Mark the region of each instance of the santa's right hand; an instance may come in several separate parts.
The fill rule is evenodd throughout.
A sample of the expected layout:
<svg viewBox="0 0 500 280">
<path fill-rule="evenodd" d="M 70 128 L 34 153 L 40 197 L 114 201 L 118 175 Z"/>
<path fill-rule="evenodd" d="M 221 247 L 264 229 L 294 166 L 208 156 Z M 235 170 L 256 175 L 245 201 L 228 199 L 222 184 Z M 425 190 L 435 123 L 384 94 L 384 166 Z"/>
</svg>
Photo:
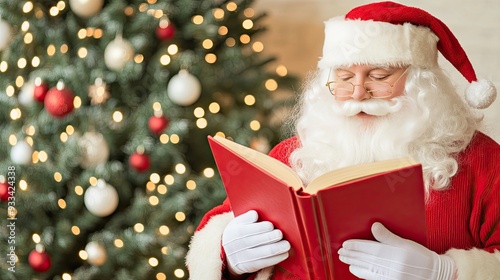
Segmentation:
<svg viewBox="0 0 500 280">
<path fill-rule="evenodd" d="M 288 252 L 291 247 L 289 242 L 283 239 L 283 234 L 279 229 L 275 229 L 272 223 L 268 221 L 257 222 L 258 216 L 257 211 L 251 210 L 241 215 L 236 217 L 228 224 L 224 230 L 222 238 L 222 245 L 225 251 L 229 272 L 240 275 L 246 273 L 252 273 L 257 271 L 266 267 L 272 266 L 284 260 L 288 257 Z"/>
</svg>

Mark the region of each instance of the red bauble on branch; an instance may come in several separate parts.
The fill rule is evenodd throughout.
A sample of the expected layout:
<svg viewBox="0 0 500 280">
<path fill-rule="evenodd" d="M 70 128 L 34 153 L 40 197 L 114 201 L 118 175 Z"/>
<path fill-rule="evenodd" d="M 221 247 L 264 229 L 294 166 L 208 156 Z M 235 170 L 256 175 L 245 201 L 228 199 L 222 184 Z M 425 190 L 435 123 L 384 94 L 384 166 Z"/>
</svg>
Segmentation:
<svg viewBox="0 0 500 280">
<path fill-rule="evenodd" d="M 159 25 L 156 31 L 156 34 L 159 40 L 166 40 L 170 39 L 174 37 L 176 31 L 175 27 L 171 21 L 166 16 L 162 18 L 161 17 L 159 24 Z"/>
<path fill-rule="evenodd" d="M 74 97 L 73 93 L 70 89 L 65 87 L 63 83 L 59 81 L 56 88 L 52 88 L 48 91 L 44 101 L 45 108 L 49 114 L 57 118 L 61 118 L 72 112 L 74 108 L 73 101 Z"/>
<path fill-rule="evenodd" d="M 10 197 L 9 190 L 9 184 L 5 182 L 0 182 L 0 200 L 3 201 L 8 201 L 9 197 Z"/>
<path fill-rule="evenodd" d="M 139 172 L 143 172 L 147 170 L 149 168 L 150 164 L 150 160 L 148 155 L 143 152 L 143 148 L 139 147 L 137 152 L 133 153 L 129 159 L 129 163 L 133 168 Z"/>
<path fill-rule="evenodd" d="M 51 259 L 49 255 L 44 251 L 43 247 L 39 244 L 38 244 L 36 249 L 30 252 L 28 259 L 29 264 L 32 269 L 38 272 L 44 272 L 50 269 L 51 265 Z"/>
<path fill-rule="evenodd" d="M 33 92 L 34 99 L 38 101 L 43 103 L 45 99 L 47 93 L 49 89 L 48 85 L 46 83 L 45 84 L 41 78 L 37 78 L 35 79 L 34 94 Z"/>
<path fill-rule="evenodd" d="M 151 117 L 150 118 L 148 122 L 148 126 L 151 131 L 156 134 L 161 134 L 161 133 L 164 129 L 168 127 L 169 121 L 169 120 L 164 117 L 161 113 L 159 114 L 155 113 L 155 115 Z"/>
</svg>

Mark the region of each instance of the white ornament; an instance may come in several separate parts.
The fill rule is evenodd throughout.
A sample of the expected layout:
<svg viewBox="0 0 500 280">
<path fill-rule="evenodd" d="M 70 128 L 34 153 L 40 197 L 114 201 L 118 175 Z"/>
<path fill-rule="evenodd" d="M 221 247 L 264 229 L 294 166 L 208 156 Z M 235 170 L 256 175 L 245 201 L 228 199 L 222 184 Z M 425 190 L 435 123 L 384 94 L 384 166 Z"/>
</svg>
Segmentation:
<svg viewBox="0 0 500 280">
<path fill-rule="evenodd" d="M 86 191 L 84 195 L 84 203 L 89 212 L 99 217 L 104 217 L 109 215 L 113 213 L 116 209 L 118 205 L 119 199 L 118 194 L 115 188 L 108 184 L 103 180 L 99 179 L 96 185 L 89 187 Z"/>
<path fill-rule="evenodd" d="M 70 0 L 69 3 L 71 9 L 74 13 L 80 17 L 84 18 L 88 18 L 93 16 L 100 12 L 103 6 L 104 0 Z"/>
<path fill-rule="evenodd" d="M 107 254 L 105 249 L 103 245 L 95 241 L 91 241 L 86 245 L 85 250 L 87 254 L 87 261 L 91 264 L 97 266 L 103 265 L 105 262 L 107 258 Z"/>
<path fill-rule="evenodd" d="M 115 39 L 108 44 L 105 49 L 104 56 L 105 64 L 109 69 L 117 71 L 121 71 L 125 66 L 128 62 L 132 61 L 134 54 L 134 50 L 130 42 L 125 39 L 124 40 L 120 34 Z"/>
<path fill-rule="evenodd" d="M 23 85 L 19 94 L 18 99 L 21 104 L 25 106 L 28 106 L 34 103 L 35 101 L 34 97 L 34 93 L 35 85 L 33 81 L 29 81 Z"/>
<path fill-rule="evenodd" d="M 196 77 L 192 75 L 186 70 L 180 70 L 178 74 L 173 76 L 169 82 L 167 89 L 168 96 L 171 100 L 174 103 L 181 106 L 187 106 L 191 105 L 196 102 L 199 98 L 201 94 L 201 85 L 199 81 Z"/>
<path fill-rule="evenodd" d="M 10 155 L 12 162 L 16 164 L 20 164 L 22 165 L 31 163 L 33 150 L 31 146 L 26 142 L 26 141 L 22 140 L 17 142 L 17 144 L 12 147 Z"/>
<path fill-rule="evenodd" d="M 78 144 L 81 149 L 81 153 L 80 166 L 86 169 L 93 168 L 98 166 L 107 162 L 109 157 L 109 147 L 103 135 L 97 132 L 87 132 L 78 140 Z"/>
<path fill-rule="evenodd" d="M 0 51 L 1 51 L 5 50 L 8 46 L 10 42 L 12 37 L 12 33 L 10 24 L 0 18 Z"/>
</svg>

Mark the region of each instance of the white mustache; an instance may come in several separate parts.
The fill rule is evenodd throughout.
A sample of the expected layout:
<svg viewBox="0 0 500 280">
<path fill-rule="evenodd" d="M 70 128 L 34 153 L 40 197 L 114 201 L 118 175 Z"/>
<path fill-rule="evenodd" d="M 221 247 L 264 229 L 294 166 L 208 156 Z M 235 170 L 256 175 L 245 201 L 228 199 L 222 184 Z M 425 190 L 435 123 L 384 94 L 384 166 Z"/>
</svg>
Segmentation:
<svg viewBox="0 0 500 280">
<path fill-rule="evenodd" d="M 335 112 L 341 115 L 346 116 L 353 116 L 361 112 L 371 115 L 378 116 L 383 116 L 399 111 L 403 106 L 402 100 L 398 98 L 395 98 L 390 100 L 372 99 L 362 101 L 350 100 L 345 101 L 335 102 Z"/>
</svg>

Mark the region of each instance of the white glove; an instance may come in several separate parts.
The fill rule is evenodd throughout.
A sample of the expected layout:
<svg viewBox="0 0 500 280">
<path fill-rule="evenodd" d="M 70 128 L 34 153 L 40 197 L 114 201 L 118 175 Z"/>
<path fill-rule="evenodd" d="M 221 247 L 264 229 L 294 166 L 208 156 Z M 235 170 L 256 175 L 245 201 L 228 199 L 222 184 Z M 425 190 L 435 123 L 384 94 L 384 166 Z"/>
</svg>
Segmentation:
<svg viewBox="0 0 500 280">
<path fill-rule="evenodd" d="M 342 248 L 339 251 L 341 261 L 350 265 L 350 272 L 359 278 L 371 280 L 395 279 L 414 280 L 449 280 L 454 279 L 455 269 L 455 264 L 451 258 L 447 256 L 438 254 L 413 241 L 399 237 L 388 230 L 380 223 L 374 223 L 371 230 L 375 239 L 380 242 L 365 240 L 358 240 L 354 239 L 345 241 Z"/>
<path fill-rule="evenodd" d="M 229 271 L 238 275 L 255 272 L 266 267 L 272 266 L 284 260 L 288 257 L 288 252 L 291 247 L 288 241 L 282 240 L 283 234 L 279 229 L 275 229 L 272 223 L 267 221 L 257 222 L 258 216 L 257 211 L 251 210 L 233 219 L 226 227 L 223 233 L 222 242 L 226 255 Z"/>
</svg>

